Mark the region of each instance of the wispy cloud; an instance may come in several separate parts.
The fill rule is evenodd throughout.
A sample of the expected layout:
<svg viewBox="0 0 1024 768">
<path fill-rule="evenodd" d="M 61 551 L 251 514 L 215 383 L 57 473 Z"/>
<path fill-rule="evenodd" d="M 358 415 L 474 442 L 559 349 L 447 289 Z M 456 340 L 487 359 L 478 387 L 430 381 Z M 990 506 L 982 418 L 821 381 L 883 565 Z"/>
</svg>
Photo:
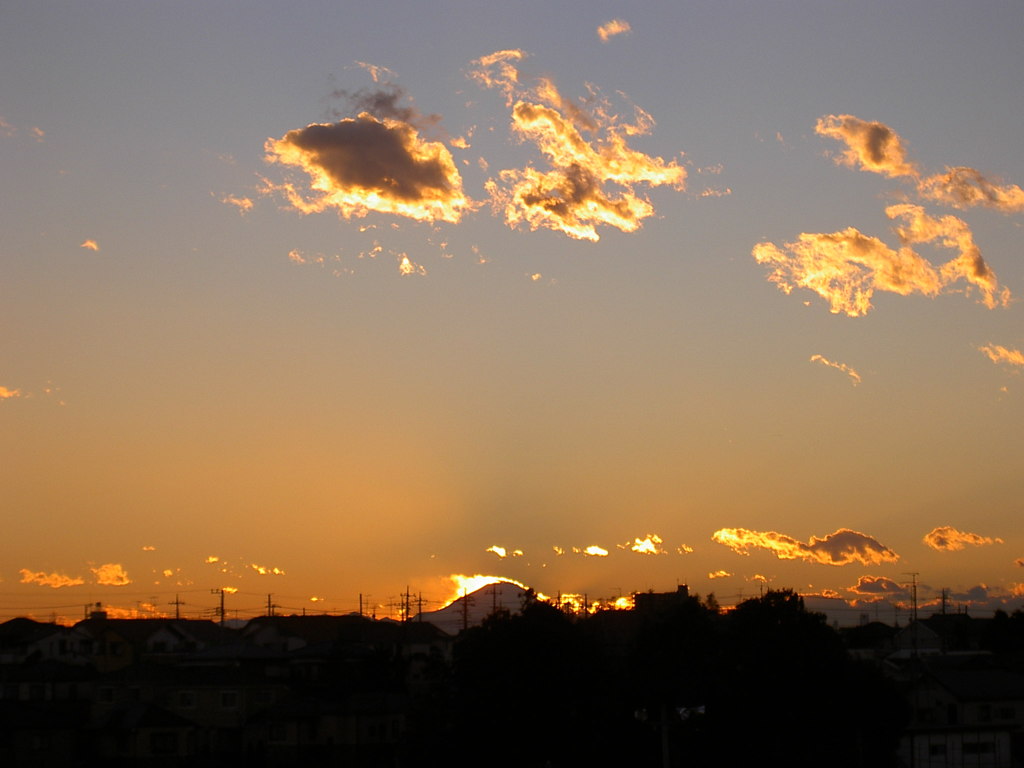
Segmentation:
<svg viewBox="0 0 1024 768">
<path fill-rule="evenodd" d="M 276 567 L 263 566 L 255 563 L 250 564 L 250 568 L 259 575 L 272 575 L 276 576 L 281 575 L 285 575 L 286 573 L 283 569 Z"/>
<path fill-rule="evenodd" d="M 923 542 L 930 547 L 939 551 L 956 551 L 964 549 L 966 545 L 980 546 L 1004 543 L 1002 539 L 982 536 L 975 533 L 961 531 L 949 526 L 941 526 L 935 528 L 923 537 Z"/>
<path fill-rule="evenodd" d="M 707 577 L 712 580 L 729 577 L 734 574 L 724 570 L 718 570 L 716 571 L 707 573 Z"/>
<path fill-rule="evenodd" d="M 577 239 L 597 241 L 599 226 L 610 226 L 629 233 L 639 229 L 644 219 L 654 214 L 653 204 L 636 190 L 642 184 L 651 187 L 667 185 L 679 190 L 685 189 L 686 171 L 679 163 L 644 154 L 627 146 L 628 137 L 649 133 L 654 122 L 646 112 L 635 108 L 632 122 L 626 122 L 610 112 L 605 102 L 594 93 L 586 108 L 564 97 L 549 78 L 539 78 L 529 87 L 521 82 L 516 64 L 526 56 L 520 50 L 501 51 L 474 61 L 470 76 L 483 86 L 501 90 L 512 109 L 512 129 L 515 137 L 535 143 L 550 167 L 545 172 L 532 166 L 504 170 L 485 184 L 495 210 L 501 212 L 510 227 L 526 224 L 532 230 L 547 228 Z"/>
<path fill-rule="evenodd" d="M 1012 366 L 1024 366 L 1024 354 L 1021 350 L 1008 348 L 1000 345 L 988 344 L 978 348 L 994 363 L 999 364 L 1006 364 Z"/>
<path fill-rule="evenodd" d="M 613 37 L 631 32 L 631 25 L 626 21 L 619 19 L 614 19 L 601 25 L 597 29 L 597 34 L 601 41 L 606 43 Z"/>
<path fill-rule="evenodd" d="M 90 569 L 94 575 L 97 584 L 108 586 L 125 586 L 132 583 L 123 565 L 115 563 L 106 563 Z"/>
<path fill-rule="evenodd" d="M 963 166 L 946 167 L 945 171 L 925 176 L 916 164 L 907 159 L 905 146 L 899 135 L 883 123 L 865 121 L 851 115 L 827 115 L 817 122 L 816 133 L 844 142 L 847 148 L 837 159 L 841 164 L 893 178 L 908 178 L 914 180 L 917 193 L 924 199 L 959 209 L 981 206 L 1007 213 L 1024 212 L 1024 192 L 1019 185 L 1003 184 L 1000 180 L 990 179 L 976 169 Z"/>
<path fill-rule="evenodd" d="M 610 554 L 608 550 L 596 545 L 591 545 L 583 548 L 573 547 L 572 551 L 576 554 L 581 554 L 588 557 L 606 557 Z"/>
<path fill-rule="evenodd" d="M 40 571 L 36 572 L 24 568 L 19 571 L 21 578 L 20 583 L 27 584 L 34 584 L 49 587 L 55 589 L 66 587 L 83 585 L 85 582 L 83 578 L 67 576 L 67 574 L 55 572 L 48 573 Z"/>
<path fill-rule="evenodd" d="M 933 219 L 918 205 L 902 204 L 888 207 L 885 214 L 904 223 L 893 228 L 905 244 L 896 251 L 877 238 L 865 235 L 852 227 L 828 234 L 802 233 L 795 242 L 788 243 L 781 249 L 769 242 L 758 243 L 751 252 L 758 262 L 771 268 L 768 278 L 787 294 L 798 288 L 810 289 L 828 301 L 831 312 L 856 317 L 866 314 L 872 307 L 872 298 L 877 290 L 903 295 L 919 294 L 932 297 L 948 291 L 957 281 L 964 280 L 981 292 L 981 303 L 990 308 L 1008 305 L 1011 297 L 1008 289 L 1000 287 L 994 273 L 983 260 L 965 222 L 951 215 Z M 940 245 L 959 249 L 960 254 L 938 268 L 910 248 L 911 244 L 928 242 L 939 240 Z"/>
<path fill-rule="evenodd" d="M 99 251 L 100 249 L 96 241 L 92 239 L 87 239 L 81 243 L 79 247 L 94 251 Z"/>
<path fill-rule="evenodd" d="M 831 361 L 819 354 L 813 354 L 808 361 L 812 362 L 817 362 L 840 371 L 846 374 L 850 377 L 853 386 L 857 386 L 862 381 L 861 377 L 857 371 L 851 367 L 843 363 Z"/>
<path fill-rule="evenodd" d="M 813 537 L 806 543 L 784 534 L 772 531 L 755 531 L 742 528 L 723 528 L 712 534 L 712 540 L 728 547 L 738 554 L 748 555 L 748 549 L 763 549 L 771 552 L 781 560 L 796 559 L 830 565 L 846 565 L 857 562 L 867 565 L 897 561 L 900 556 L 871 536 L 846 528 L 840 529 L 822 538 Z"/>
<path fill-rule="evenodd" d="M 229 194 L 220 199 L 222 203 L 235 207 L 241 215 L 248 213 L 254 206 L 253 200 L 247 197 Z"/>
</svg>

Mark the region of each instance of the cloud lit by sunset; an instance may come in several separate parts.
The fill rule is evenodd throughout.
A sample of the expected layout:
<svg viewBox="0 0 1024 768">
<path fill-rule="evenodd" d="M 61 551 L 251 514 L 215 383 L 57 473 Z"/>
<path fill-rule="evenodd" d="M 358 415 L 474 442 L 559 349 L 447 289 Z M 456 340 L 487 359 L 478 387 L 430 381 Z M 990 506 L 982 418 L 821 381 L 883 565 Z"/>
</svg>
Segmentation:
<svg viewBox="0 0 1024 768">
<path fill-rule="evenodd" d="M 366 111 L 353 118 L 346 118 L 332 124 L 313 124 L 289 131 L 279 139 L 267 139 L 266 162 L 297 168 L 307 174 L 313 195 L 302 194 L 293 182 L 289 182 L 273 187 L 284 193 L 293 207 L 306 214 L 333 209 L 346 218 L 366 216 L 371 211 L 396 215 L 420 221 L 457 223 L 471 203 L 462 192 L 462 180 L 449 151 L 442 143 L 424 139 L 413 125 L 391 118 L 376 118 Z"/>
<path fill-rule="evenodd" d="M 975 533 L 961 531 L 949 526 L 940 526 L 935 528 L 923 537 L 923 542 L 933 549 L 941 551 L 958 551 L 964 549 L 966 545 L 975 546 L 981 546 L 1004 543 L 1002 539 L 983 536 Z"/>
<path fill-rule="evenodd" d="M 132 582 L 123 566 L 118 563 L 106 563 L 90 569 L 94 575 L 97 584 L 108 586 L 126 586 Z"/>
<path fill-rule="evenodd" d="M 650 156 L 629 147 L 626 138 L 650 132 L 653 122 L 643 110 L 634 110 L 634 123 L 625 122 L 608 112 L 600 101 L 589 110 L 562 96 L 552 81 L 541 77 L 533 86 L 522 85 L 514 62 L 524 57 L 521 52 L 504 51 L 477 60 L 472 75 L 480 84 L 503 91 L 509 99 L 519 96 L 512 106 L 512 131 L 518 138 L 535 143 L 551 168 L 544 172 L 532 166 L 504 170 L 485 184 L 495 209 L 502 212 L 510 228 L 525 224 L 532 230 L 543 228 L 559 231 L 575 239 L 599 241 L 598 226 L 610 226 L 629 233 L 638 230 L 643 220 L 654 214 L 654 206 L 635 189 L 640 185 L 651 187 L 666 185 L 681 191 L 685 186 L 686 170 L 676 162 Z"/>
<path fill-rule="evenodd" d="M 979 347 L 979 350 L 989 358 L 993 363 L 1000 364 L 1006 364 L 1012 366 L 1024 366 L 1024 351 L 993 344 L 989 344 Z"/>
<path fill-rule="evenodd" d="M 729 548 L 738 554 L 748 555 L 750 549 L 761 549 L 769 551 L 781 560 L 803 560 L 808 562 L 839 566 L 855 563 L 870 565 L 897 561 L 900 556 L 871 536 L 846 528 L 840 529 L 822 538 L 813 537 L 806 543 L 784 534 L 772 531 L 755 531 L 742 528 L 723 528 L 712 534 L 712 540 Z"/>
<path fill-rule="evenodd" d="M 597 29 L 597 33 L 602 42 L 607 42 L 613 37 L 631 32 L 631 25 L 626 21 L 619 19 L 615 19 L 601 25 Z"/>
<path fill-rule="evenodd" d="M 19 570 L 22 584 L 33 584 L 58 589 L 64 587 L 69 587 L 81 585 L 85 583 L 84 579 L 77 577 L 72 577 L 62 573 L 55 572 L 47 573 L 42 571 L 36 572 L 24 568 Z"/>
<path fill-rule="evenodd" d="M 816 362 L 843 372 L 849 377 L 853 386 L 856 386 L 861 383 L 861 377 L 858 372 L 851 367 L 843 363 L 832 361 L 819 354 L 815 354 L 810 357 L 810 362 Z"/>
</svg>

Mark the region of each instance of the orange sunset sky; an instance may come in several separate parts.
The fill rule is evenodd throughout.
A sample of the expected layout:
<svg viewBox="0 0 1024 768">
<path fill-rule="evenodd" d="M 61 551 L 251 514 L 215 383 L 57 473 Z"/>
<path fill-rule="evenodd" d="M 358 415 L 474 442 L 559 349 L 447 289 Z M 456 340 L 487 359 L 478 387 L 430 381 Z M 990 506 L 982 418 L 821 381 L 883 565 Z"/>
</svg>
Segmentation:
<svg viewBox="0 0 1024 768">
<path fill-rule="evenodd" d="M 524 3 L 237 3 L 15 2 L 0 6 L 0 511 L 0 620 L 20 615 L 76 621 L 95 602 L 130 615 L 211 615 L 223 588 L 231 615 L 258 615 L 269 600 L 286 612 L 366 610 L 389 616 L 407 589 L 432 610 L 458 594 L 463 574 L 510 578 L 550 596 L 572 592 L 601 600 L 683 584 L 728 606 L 767 587 L 794 588 L 837 621 L 900 617 L 916 581 L 920 604 L 987 614 L 1024 605 L 1024 384 L 1023 6 L 1018 2 Z"/>
</svg>

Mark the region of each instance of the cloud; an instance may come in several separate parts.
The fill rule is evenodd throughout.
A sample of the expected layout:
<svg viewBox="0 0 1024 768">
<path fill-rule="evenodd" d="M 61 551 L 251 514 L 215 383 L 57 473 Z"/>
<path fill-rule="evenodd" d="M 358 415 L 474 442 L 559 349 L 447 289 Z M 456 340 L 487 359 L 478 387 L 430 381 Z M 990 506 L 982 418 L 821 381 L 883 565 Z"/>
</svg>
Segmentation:
<svg viewBox="0 0 1024 768">
<path fill-rule="evenodd" d="M 20 583 L 27 584 L 36 584 L 40 586 L 46 586 L 55 589 L 66 587 L 83 585 L 86 582 L 81 577 L 71 577 L 62 573 L 53 572 L 48 574 L 44 572 L 34 572 L 24 568 L 19 571 L 21 575 Z"/>
<path fill-rule="evenodd" d="M 249 567 L 259 575 L 285 575 L 285 571 L 277 567 L 267 567 L 252 563 Z"/>
<path fill-rule="evenodd" d="M 858 372 L 845 364 L 831 361 L 819 354 L 813 354 L 808 361 L 812 362 L 818 362 L 828 367 L 834 368 L 846 374 L 850 377 L 852 385 L 857 386 L 862 380 Z"/>
<path fill-rule="evenodd" d="M 593 94 L 587 110 L 562 96 L 550 79 L 539 78 L 531 88 L 521 84 L 515 63 L 525 56 L 521 51 L 501 51 L 475 61 L 470 76 L 485 87 L 501 89 L 512 109 L 512 132 L 518 138 L 535 144 L 549 165 L 548 171 L 530 167 L 503 170 L 484 184 L 496 212 L 501 212 L 510 228 L 525 224 L 532 230 L 547 228 L 577 239 L 597 241 L 599 226 L 610 226 L 627 233 L 638 230 L 644 219 L 654 215 L 654 206 L 636 190 L 641 184 L 651 187 L 667 185 L 679 190 L 685 189 L 686 170 L 676 162 L 644 154 L 627 146 L 628 137 L 649 133 L 654 122 L 645 111 L 635 108 L 633 123 L 620 120 L 600 98 Z"/>
<path fill-rule="evenodd" d="M 590 557 L 606 557 L 609 555 L 609 551 L 597 545 L 593 545 L 583 548 L 573 547 L 572 551 L 576 554 L 581 554 Z"/>
<path fill-rule="evenodd" d="M 782 250 L 768 241 L 757 244 L 751 253 L 757 262 L 772 268 L 768 278 L 787 294 L 797 287 L 813 290 L 829 302 L 831 312 L 856 317 L 866 314 L 872 307 L 871 299 L 876 291 L 885 291 L 903 295 L 920 294 L 933 297 L 947 291 L 948 287 L 962 279 L 981 291 L 981 303 L 990 308 L 1007 305 L 1011 298 L 1008 289 L 1000 288 L 995 275 L 982 258 L 965 223 L 954 216 L 935 218 L 927 215 L 919 205 L 903 204 L 887 207 L 886 214 L 892 219 L 903 221 L 893 228 L 905 245 L 895 251 L 877 238 L 865 235 L 852 227 L 828 234 L 801 233 L 795 242 L 787 243 Z M 941 246 L 960 249 L 960 255 L 939 267 L 933 265 L 908 246 L 939 239 Z"/>
<path fill-rule="evenodd" d="M 254 206 L 253 202 L 250 198 L 237 196 L 230 193 L 221 199 L 222 203 L 236 207 L 241 215 L 248 213 Z"/>
<path fill-rule="evenodd" d="M 712 580 L 722 578 L 730 577 L 732 574 L 724 570 L 717 570 L 719 571 L 709 572 L 707 577 Z"/>
<path fill-rule="evenodd" d="M 840 529 L 822 538 L 812 537 L 809 543 L 802 542 L 784 534 L 772 531 L 754 531 L 742 528 L 723 528 L 712 534 L 712 541 L 729 547 L 738 554 L 747 555 L 750 548 L 766 549 L 782 560 L 799 559 L 806 561 L 839 566 L 857 562 L 867 565 L 897 561 L 899 556 L 872 537 L 846 528 Z"/>
<path fill-rule="evenodd" d="M 631 544 L 629 541 L 619 547 L 623 549 L 629 549 L 634 552 L 642 554 L 667 554 L 662 546 L 663 542 L 662 538 L 656 534 L 648 534 L 645 539 L 635 538 Z"/>
<path fill-rule="evenodd" d="M 96 579 L 96 583 L 105 586 L 126 586 L 132 582 L 124 568 L 121 564 L 111 563 L 107 563 L 95 568 L 90 568 Z"/>
<path fill-rule="evenodd" d="M 426 275 L 427 271 L 425 267 L 414 262 L 404 253 L 400 255 L 398 260 L 399 264 L 398 268 L 401 275 L 405 276 L 416 275 Z"/>
<path fill-rule="evenodd" d="M 1024 191 L 1018 185 L 1003 185 L 988 179 L 977 170 L 967 167 L 947 167 L 946 172 L 922 179 L 918 186 L 919 193 L 925 198 L 959 209 L 981 206 L 1007 213 L 1015 213 L 1024 211 Z"/>
<path fill-rule="evenodd" d="M 860 577 L 855 585 L 847 588 L 848 591 L 863 596 L 878 596 L 905 595 L 907 592 L 906 588 L 898 583 L 886 577 L 880 577 L 865 575 Z"/>
<path fill-rule="evenodd" d="M 81 243 L 79 247 L 94 251 L 99 251 L 100 249 L 96 241 L 92 239 L 87 239 Z"/>
<path fill-rule="evenodd" d="M 609 39 L 615 36 L 631 32 L 631 27 L 629 23 L 620 19 L 615 19 L 601 25 L 597 29 L 597 34 L 603 43 L 607 43 Z"/>
<path fill-rule="evenodd" d="M 19 389 L 10 389 L 4 386 L 0 386 L 0 400 L 13 399 L 21 397 L 22 393 Z"/>
<path fill-rule="evenodd" d="M 974 533 L 960 531 L 950 526 L 941 526 L 935 528 L 923 537 L 923 542 L 933 549 L 940 551 L 956 551 L 964 549 L 966 545 L 979 546 L 1004 543 L 1002 539 L 998 538 L 985 537 Z"/>
<path fill-rule="evenodd" d="M 693 548 L 685 544 L 681 544 L 676 550 L 678 554 L 688 554 L 693 552 L 694 550 Z"/>
<path fill-rule="evenodd" d="M 279 139 L 267 139 L 266 162 L 301 168 L 310 178 L 310 187 L 320 196 L 304 198 L 291 183 L 271 186 L 282 192 L 296 209 L 307 214 L 333 209 L 345 217 L 362 217 L 371 211 L 397 215 L 420 221 L 457 223 L 471 204 L 462 192 L 462 181 L 449 151 L 442 143 L 423 139 L 411 124 L 388 117 L 378 119 L 368 112 L 362 112 L 355 118 L 347 118 L 332 124 L 314 124 L 290 131 Z"/>
<path fill-rule="evenodd" d="M 918 172 L 915 166 L 906 159 L 906 151 L 899 136 L 887 126 L 879 122 L 868 122 L 851 115 L 826 115 L 818 120 L 815 129 L 818 134 L 840 140 L 848 146 L 838 160 L 841 164 L 855 168 L 859 166 L 864 170 L 879 173 L 892 178 L 917 176 Z"/>
<path fill-rule="evenodd" d="M 841 164 L 881 174 L 891 178 L 909 178 L 915 180 L 917 193 L 924 199 L 959 209 L 981 206 L 1007 213 L 1024 212 L 1024 189 L 1017 185 L 1006 185 L 988 178 L 976 169 L 962 166 L 946 167 L 945 172 L 924 176 L 916 165 L 906 159 L 906 150 L 899 135 L 883 123 L 865 121 L 851 115 L 827 115 L 817 121 L 816 133 L 843 141 L 848 147 L 838 159 Z"/>
<path fill-rule="evenodd" d="M 1010 349 L 999 345 L 989 344 L 978 348 L 995 364 L 1003 363 L 1014 366 L 1024 366 L 1024 352 L 1017 349 Z"/>
</svg>

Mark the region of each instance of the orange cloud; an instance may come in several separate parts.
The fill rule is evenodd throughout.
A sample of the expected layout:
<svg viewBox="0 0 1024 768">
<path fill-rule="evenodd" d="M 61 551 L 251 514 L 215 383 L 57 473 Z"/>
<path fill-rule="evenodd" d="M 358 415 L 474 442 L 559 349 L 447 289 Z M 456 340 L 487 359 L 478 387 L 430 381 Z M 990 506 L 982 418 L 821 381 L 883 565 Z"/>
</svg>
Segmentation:
<svg viewBox="0 0 1024 768">
<path fill-rule="evenodd" d="M 631 31 L 631 25 L 626 21 L 619 19 L 614 19 L 602 25 L 597 28 L 597 34 L 603 43 L 607 43 L 609 39 L 615 36 L 627 33 Z"/>
<path fill-rule="evenodd" d="M 708 574 L 708 578 L 713 580 L 715 579 L 724 578 L 732 576 L 731 573 L 724 570 L 717 570 L 719 571 L 709 572 Z"/>
<path fill-rule="evenodd" d="M 980 206 L 994 209 L 1004 213 L 1024 212 L 1024 191 L 1018 185 L 1002 185 L 988 179 L 977 170 L 967 167 L 947 167 L 946 172 L 925 178 L 919 183 L 918 191 L 924 198 L 945 204 L 960 209 Z"/>
<path fill-rule="evenodd" d="M 950 526 L 941 526 L 935 528 L 923 537 L 923 542 L 933 549 L 940 551 L 956 551 L 964 549 L 966 545 L 979 546 L 1004 543 L 1002 539 L 998 538 L 985 537 L 974 533 L 960 531 Z"/>
<path fill-rule="evenodd" d="M 11 399 L 17 398 L 21 396 L 21 391 L 17 389 L 10 389 L 4 386 L 0 386 L 0 400 Z"/>
<path fill-rule="evenodd" d="M 627 542 L 619 547 L 624 549 L 628 548 L 632 551 L 642 554 L 667 554 L 662 546 L 663 542 L 662 538 L 656 534 L 648 534 L 645 539 L 635 538 L 632 543 Z"/>
<path fill-rule="evenodd" d="M 98 567 L 90 569 L 95 576 L 97 584 L 108 586 L 125 586 L 132 583 L 125 570 L 121 564 L 107 563 Z"/>
<path fill-rule="evenodd" d="M 693 548 L 685 544 L 681 544 L 676 550 L 680 554 L 688 554 L 693 552 L 694 550 Z"/>
<path fill-rule="evenodd" d="M 1024 366 L 1024 352 L 1016 349 L 1010 349 L 999 345 L 989 344 L 978 348 L 995 364 L 1003 363 L 1015 366 Z"/>
<path fill-rule="evenodd" d="M 856 370 L 842 363 L 831 361 L 819 354 L 815 354 L 810 357 L 810 362 L 818 362 L 828 367 L 834 368 L 842 372 L 847 374 L 850 378 L 853 386 L 857 386 L 861 381 L 861 377 Z"/>
<path fill-rule="evenodd" d="M 285 575 L 285 571 L 277 567 L 270 567 L 262 566 L 254 563 L 250 564 L 250 568 L 255 571 L 259 575 Z"/>
<path fill-rule="evenodd" d="M 906 159 L 906 151 L 901 138 L 890 128 L 882 123 L 865 121 L 851 115 L 827 115 L 817 121 L 816 133 L 843 141 L 848 146 L 838 160 L 841 164 L 881 174 L 891 178 L 907 177 L 915 180 L 918 194 L 924 199 L 962 209 L 978 206 L 986 207 L 1006 213 L 1024 212 L 1024 189 L 1017 185 L 1005 185 L 988 178 L 976 169 L 962 166 L 947 167 L 944 173 L 922 176 L 917 166 Z"/>
<path fill-rule="evenodd" d="M 749 548 L 766 549 L 783 560 L 796 559 L 831 565 L 845 565 L 857 562 L 867 565 L 897 561 L 899 556 L 872 537 L 846 528 L 840 529 L 822 538 L 812 537 L 809 543 L 805 543 L 784 534 L 772 531 L 761 532 L 740 528 L 723 528 L 712 534 L 712 541 L 729 547 L 736 553 L 746 555 Z"/>
<path fill-rule="evenodd" d="M 757 262 L 772 268 L 768 278 L 787 294 L 797 287 L 813 290 L 829 302 L 831 312 L 856 317 L 864 315 L 872 308 L 871 300 L 876 290 L 905 295 L 917 293 L 932 297 L 939 295 L 950 285 L 962 279 L 981 290 L 983 304 L 990 308 L 1008 305 L 1011 292 L 999 288 L 996 276 L 983 260 L 965 223 L 950 215 L 939 219 L 928 216 L 920 206 L 905 204 L 891 206 L 885 210 L 890 219 L 902 219 L 904 223 L 894 229 L 905 244 L 896 252 L 879 239 L 865 235 L 854 228 L 828 234 L 801 233 L 796 242 L 787 243 L 783 250 L 768 242 L 758 243 L 751 252 Z M 943 246 L 960 248 L 960 255 L 938 268 L 911 249 L 908 244 L 929 242 L 937 238 Z"/>
<path fill-rule="evenodd" d="M 57 589 L 64 587 L 84 585 L 85 581 L 81 578 L 77 577 L 71 577 L 62 573 L 53 572 L 48 574 L 44 572 L 34 572 L 24 568 L 19 571 L 21 575 L 20 583 L 27 584 L 36 584 L 40 586 L 45 586 Z"/>
<path fill-rule="evenodd" d="M 879 577 L 867 575 L 860 577 L 855 585 L 847 588 L 848 591 L 863 596 L 880 596 L 897 594 L 904 595 L 907 591 L 905 587 L 886 577 Z"/>
<path fill-rule="evenodd" d="M 577 554 L 582 554 L 589 557 L 606 557 L 609 555 L 609 551 L 597 545 L 593 545 L 583 548 L 573 547 L 573 552 Z"/>
<path fill-rule="evenodd" d="M 228 194 L 220 201 L 225 204 L 234 206 L 238 209 L 239 213 L 243 215 L 249 212 L 254 207 L 254 203 L 250 198 L 237 196 Z"/>
<path fill-rule="evenodd" d="M 859 166 L 864 170 L 879 173 L 892 178 L 908 176 L 916 177 L 918 173 L 916 167 L 906 159 L 906 151 L 899 136 L 887 126 L 879 122 L 868 122 L 851 115 L 827 115 L 817 121 L 815 129 L 819 135 L 827 136 L 844 142 L 848 146 L 838 160 L 841 164 L 855 168 Z"/>
<path fill-rule="evenodd" d="M 96 241 L 92 239 L 87 239 L 80 244 L 80 247 L 83 248 L 94 251 L 98 251 L 99 247 Z"/>
<path fill-rule="evenodd" d="M 510 228 L 525 224 L 532 230 L 543 228 L 559 231 L 575 239 L 598 241 L 597 226 L 611 226 L 628 233 L 638 229 L 644 219 L 654 214 L 653 205 L 635 190 L 638 185 L 657 186 L 667 185 L 679 190 L 685 189 L 686 170 L 676 162 L 650 156 L 629 148 L 627 137 L 648 133 L 654 124 L 648 113 L 636 108 L 634 123 L 621 122 L 599 99 L 589 111 L 564 98 L 550 80 L 541 77 L 530 89 L 522 86 L 514 63 L 524 57 L 521 51 L 502 51 L 475 61 L 471 76 L 484 86 L 502 90 L 512 108 L 512 131 L 518 138 L 534 142 L 551 168 L 544 172 L 532 166 L 501 171 L 496 179 L 489 179 L 485 185 L 495 210 L 502 212 Z"/>
<path fill-rule="evenodd" d="M 420 221 L 457 223 L 471 204 L 462 192 L 462 181 L 451 155 L 443 143 L 424 140 L 410 123 L 387 117 L 378 119 L 368 112 L 362 112 L 355 118 L 347 118 L 332 124 L 314 124 L 290 131 L 279 139 L 268 139 L 265 146 L 267 162 L 298 167 L 310 177 L 310 188 L 320 196 L 303 197 L 290 182 L 273 188 L 284 192 L 293 207 L 304 213 L 316 213 L 332 208 L 347 218 L 364 216 L 371 211 L 397 215 Z"/>
<path fill-rule="evenodd" d="M 426 275 L 427 271 L 425 267 L 414 262 L 404 253 L 399 256 L 399 273 L 404 276 L 415 275 Z"/>
</svg>

